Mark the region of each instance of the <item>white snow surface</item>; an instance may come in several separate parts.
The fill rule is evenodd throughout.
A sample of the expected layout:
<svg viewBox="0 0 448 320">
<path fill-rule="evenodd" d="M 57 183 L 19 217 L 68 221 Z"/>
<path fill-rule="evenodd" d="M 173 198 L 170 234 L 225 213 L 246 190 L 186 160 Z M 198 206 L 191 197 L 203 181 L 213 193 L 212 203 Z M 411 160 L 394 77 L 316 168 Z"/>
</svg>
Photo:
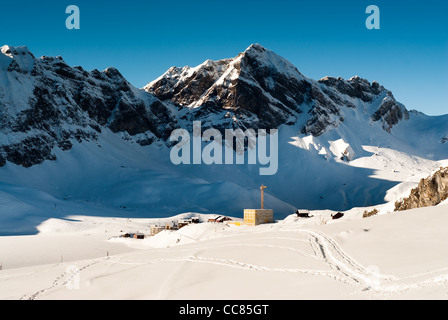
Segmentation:
<svg viewBox="0 0 448 320">
<path fill-rule="evenodd" d="M 153 237 L 142 240 L 118 238 L 124 232 L 137 232 L 148 233 L 150 224 L 197 216 L 204 222 L 212 215 L 188 213 L 166 219 L 130 219 L 72 216 L 70 220 L 50 219 L 39 225 L 39 235 L 24 237 L 0 237 L 0 252 L 3 268 L 0 272 L 0 299 L 44 300 L 59 299 L 184 299 L 188 300 L 243 299 L 293 299 L 446 299 L 448 292 L 448 234 L 445 229 L 448 222 L 448 206 L 440 205 L 436 207 L 418 209 L 363 219 L 354 213 L 339 220 L 331 220 L 329 211 L 314 211 L 312 219 L 299 219 L 292 215 L 276 223 L 254 227 L 219 224 L 205 222 L 185 227 L 178 231 L 164 231 Z"/>
</svg>

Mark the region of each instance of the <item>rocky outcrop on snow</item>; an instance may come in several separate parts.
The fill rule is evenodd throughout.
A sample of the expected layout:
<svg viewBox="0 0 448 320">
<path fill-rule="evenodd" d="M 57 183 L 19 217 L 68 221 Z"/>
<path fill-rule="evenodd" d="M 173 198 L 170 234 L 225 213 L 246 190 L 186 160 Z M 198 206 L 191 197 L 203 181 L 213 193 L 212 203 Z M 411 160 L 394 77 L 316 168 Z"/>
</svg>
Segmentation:
<svg viewBox="0 0 448 320">
<path fill-rule="evenodd" d="M 380 94 L 384 89 L 379 83 L 375 81 L 372 83 L 365 79 L 360 78 L 359 76 L 355 76 L 349 80 L 345 80 L 340 77 L 336 78 L 332 77 L 326 77 L 318 81 L 324 84 L 328 87 L 334 89 L 338 92 L 348 96 L 354 98 L 360 99 L 365 102 L 371 102 L 375 96 Z M 325 89 L 324 89 L 327 93 L 332 94 Z"/>
<path fill-rule="evenodd" d="M 379 109 L 373 114 L 372 119 L 374 121 L 382 121 L 383 129 L 390 133 L 393 126 L 399 123 L 402 119 L 409 120 L 409 113 L 405 107 L 397 102 L 390 91 L 387 93 L 387 97 L 384 98 L 381 104 Z"/>
<path fill-rule="evenodd" d="M 395 203 L 395 211 L 402 211 L 417 208 L 437 205 L 448 198 L 448 166 L 437 171 L 431 176 L 425 179 L 421 179 L 417 187 L 413 189 L 408 197 Z"/>
<path fill-rule="evenodd" d="M 0 61 L 0 167 L 8 161 L 27 167 L 41 163 L 45 160 L 54 160 L 53 148 L 58 147 L 64 151 L 72 149 L 73 142 L 94 141 L 103 129 L 107 128 L 116 133 L 123 132 L 131 136 L 144 134 L 139 142 L 145 145 L 157 139 L 166 139 L 176 125 L 175 118 L 162 102 L 150 94 L 135 88 L 113 67 L 102 72 L 95 70 L 89 72 L 80 67 L 69 67 L 61 57 L 43 57 L 38 59 L 25 47 L 4 46 L 1 50 Z"/>
</svg>

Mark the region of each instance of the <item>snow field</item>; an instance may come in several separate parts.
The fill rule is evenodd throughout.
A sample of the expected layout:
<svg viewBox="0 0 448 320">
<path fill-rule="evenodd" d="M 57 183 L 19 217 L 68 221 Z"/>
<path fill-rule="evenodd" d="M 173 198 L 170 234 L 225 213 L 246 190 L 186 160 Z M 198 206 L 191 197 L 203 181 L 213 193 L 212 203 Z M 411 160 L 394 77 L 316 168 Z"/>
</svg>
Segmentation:
<svg viewBox="0 0 448 320">
<path fill-rule="evenodd" d="M 72 238 L 71 252 L 87 250 L 71 262 L 53 262 L 40 265 L 6 268 L 0 272 L 0 299 L 205 299 L 435 299 L 446 299 L 448 292 L 448 255 L 446 225 L 448 217 L 446 204 L 435 207 L 419 209 L 362 219 L 354 217 L 321 224 L 320 219 L 329 213 L 317 212 L 314 218 L 301 220 L 291 216 L 274 224 L 251 227 L 241 227 L 210 223 L 187 226 L 179 231 L 166 231 L 145 240 L 110 238 L 103 230 L 120 230 L 127 219 L 75 217 L 70 221 L 49 220 L 42 225 L 41 234 L 33 237 L 39 242 L 39 237 L 53 237 L 53 241 L 58 242 L 67 236 L 64 230 L 69 231 Z M 70 265 L 79 270 L 79 289 L 68 289 Z M 111 254 L 107 256 L 102 253 L 93 258 L 88 256 L 95 247 L 104 251 L 106 245 L 110 245 Z M 33 250 L 48 254 L 58 248 L 43 243 Z M 147 219 L 131 219 L 134 228 L 141 229 L 151 221 Z M 5 238 L 0 238 L 0 256 L 5 257 L 13 253 L 4 249 Z M 26 242 L 15 241 L 15 251 L 23 250 Z M 90 233 L 89 243 L 84 243 L 81 238 Z M 45 262 L 44 254 L 40 262 Z"/>
</svg>

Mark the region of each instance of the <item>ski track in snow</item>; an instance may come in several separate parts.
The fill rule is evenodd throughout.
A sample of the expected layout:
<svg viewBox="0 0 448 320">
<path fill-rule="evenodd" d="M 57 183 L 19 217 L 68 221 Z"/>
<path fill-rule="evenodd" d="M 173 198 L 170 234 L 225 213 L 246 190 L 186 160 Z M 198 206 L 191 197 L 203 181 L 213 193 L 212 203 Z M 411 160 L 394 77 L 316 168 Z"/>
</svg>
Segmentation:
<svg viewBox="0 0 448 320">
<path fill-rule="evenodd" d="M 352 283 L 363 286 L 363 291 L 373 290 L 377 293 L 392 293 L 405 291 L 411 289 L 417 289 L 432 285 L 448 283 L 448 273 L 442 274 L 440 273 L 448 271 L 448 268 L 433 271 L 400 278 L 392 275 L 381 274 L 377 267 L 372 266 L 367 268 L 363 266 L 343 251 L 334 239 L 321 232 L 306 230 L 299 231 L 306 234 L 310 237 L 310 241 L 315 251 L 316 255 L 320 256 L 335 272 L 340 274 L 340 277 L 335 277 L 335 279 L 340 278 L 344 279 L 344 282 Z M 436 274 L 438 275 L 427 278 L 429 274 Z M 422 278 L 416 281 L 415 278 Z"/>
<path fill-rule="evenodd" d="M 359 286 L 362 291 L 373 291 L 378 294 L 397 293 L 412 289 L 416 289 L 434 285 L 440 285 L 448 282 L 448 268 L 446 268 L 399 278 L 393 275 L 383 274 L 374 266 L 366 267 L 362 265 L 346 253 L 341 248 L 334 239 L 324 233 L 312 230 L 301 230 L 298 232 L 308 237 L 308 241 L 314 252 L 314 255 L 305 253 L 295 248 L 283 246 L 256 244 L 234 244 L 230 243 L 212 246 L 196 247 L 202 250 L 237 246 L 273 248 L 292 251 L 303 256 L 324 262 L 332 270 L 318 270 L 294 268 L 283 268 L 271 267 L 243 262 L 225 258 L 213 258 L 200 256 L 195 254 L 176 258 L 153 259 L 144 261 L 128 260 L 117 258 L 111 259 L 111 263 L 135 265 L 143 265 L 151 263 L 176 262 L 180 262 L 203 263 L 247 270 L 252 271 L 275 272 L 284 272 L 328 277 L 337 281 L 352 285 Z M 305 241 L 300 239 L 276 237 L 269 237 L 269 238 Z"/>
<path fill-rule="evenodd" d="M 26 294 L 19 299 L 22 300 L 35 300 L 40 296 L 50 290 L 67 285 L 68 281 L 70 281 L 70 277 L 71 275 L 66 271 L 65 271 L 55 278 L 53 282 L 50 286 L 40 290 L 32 294 Z M 98 260 L 92 261 L 77 270 L 80 272 L 88 268 L 105 260 L 106 259 L 100 259 Z M 106 260 L 108 259 L 107 257 Z"/>
<path fill-rule="evenodd" d="M 314 250 L 316 255 L 321 257 L 331 268 L 349 283 L 357 284 L 365 287 L 369 287 L 380 279 L 388 281 L 395 279 L 394 277 L 373 273 L 363 266 L 343 251 L 333 239 L 323 233 L 315 231 L 307 231 L 303 230 L 302 232 L 307 234 L 310 238 L 310 243 Z"/>
</svg>

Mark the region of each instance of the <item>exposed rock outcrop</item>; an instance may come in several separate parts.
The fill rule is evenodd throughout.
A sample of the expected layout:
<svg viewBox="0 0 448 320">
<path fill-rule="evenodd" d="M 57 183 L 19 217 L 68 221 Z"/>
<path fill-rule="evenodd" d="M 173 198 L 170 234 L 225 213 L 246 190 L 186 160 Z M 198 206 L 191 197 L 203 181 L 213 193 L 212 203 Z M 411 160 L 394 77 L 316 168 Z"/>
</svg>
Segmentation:
<svg viewBox="0 0 448 320">
<path fill-rule="evenodd" d="M 395 203 L 395 211 L 400 211 L 423 207 L 433 206 L 437 205 L 448 198 L 448 167 L 444 167 L 446 168 L 441 168 L 430 177 L 425 179 L 421 179 L 418 186 L 411 191 L 410 196 L 402 200 Z"/>
<path fill-rule="evenodd" d="M 389 91 L 386 98 L 384 98 L 381 104 L 379 109 L 372 115 L 372 121 L 380 121 L 381 119 L 383 125 L 383 129 L 390 133 L 393 126 L 394 126 L 404 119 L 407 120 L 409 119 L 409 113 L 405 107 L 397 102 L 390 91 Z"/>
</svg>

